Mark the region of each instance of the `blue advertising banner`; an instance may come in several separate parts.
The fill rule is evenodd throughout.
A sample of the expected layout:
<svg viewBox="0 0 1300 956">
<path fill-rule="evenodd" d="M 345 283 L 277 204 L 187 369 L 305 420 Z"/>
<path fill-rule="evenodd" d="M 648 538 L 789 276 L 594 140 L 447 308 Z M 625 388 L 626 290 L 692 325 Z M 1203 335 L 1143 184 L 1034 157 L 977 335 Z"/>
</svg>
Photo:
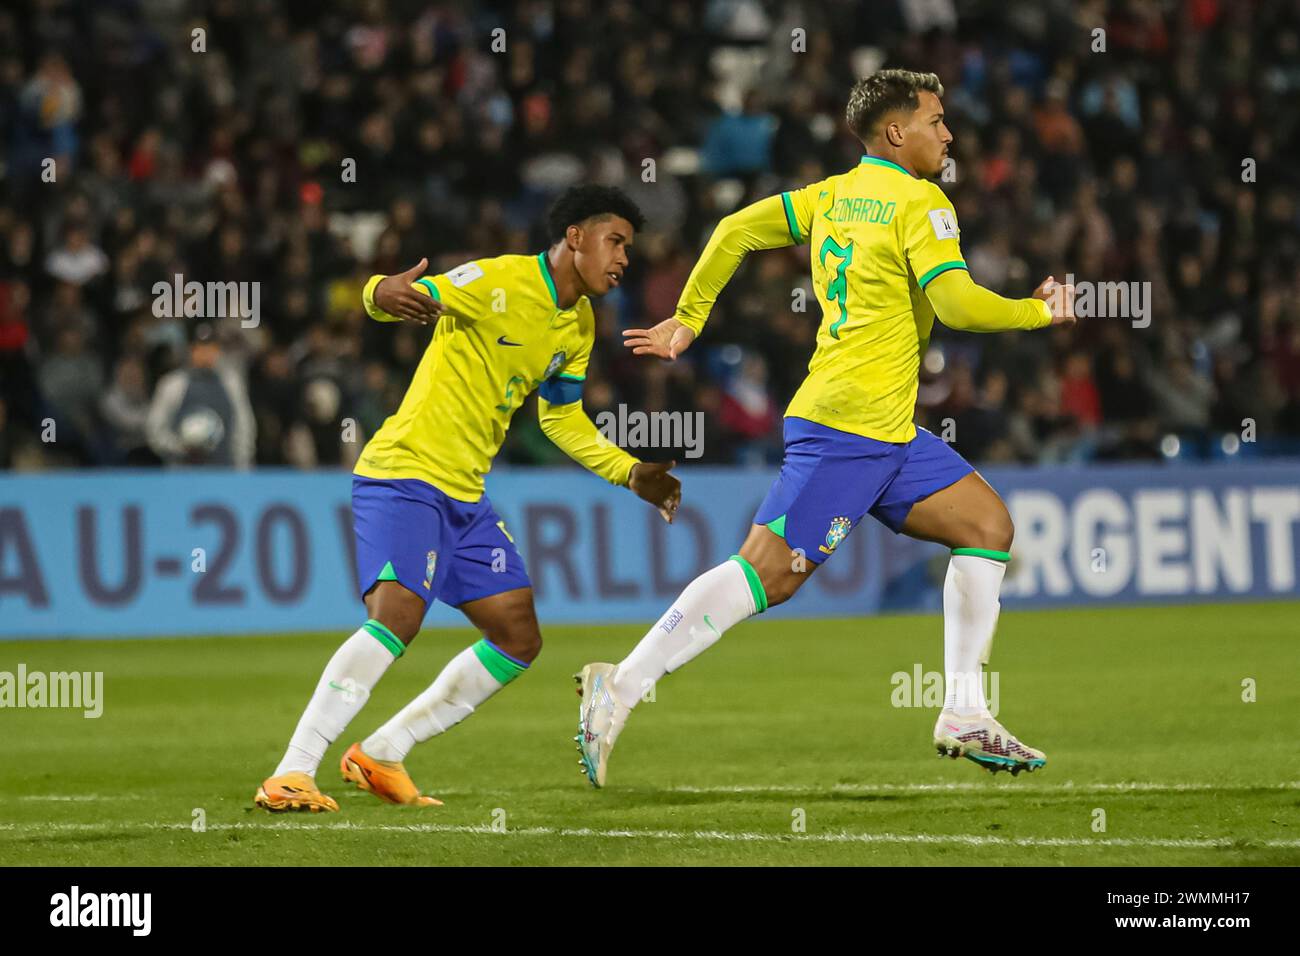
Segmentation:
<svg viewBox="0 0 1300 956">
<path fill-rule="evenodd" d="M 347 473 L 264 470 L 245 473 L 214 471 L 106 471 L 0 476 L 0 638 L 169 635 L 353 629 L 363 611 L 355 579 Z M 1002 598 L 1006 607 L 1298 597 L 1297 562 L 1300 552 L 1300 462 L 1255 464 L 986 469 L 983 474 L 1006 498 L 1018 530 Z M 684 482 L 684 505 L 672 527 L 636 497 L 576 469 L 506 469 L 489 477 L 488 493 L 529 564 L 542 622 L 652 621 L 693 577 L 736 551 L 774 474 L 770 471 L 685 467 L 678 471 Z M 791 602 L 769 613 L 793 617 L 841 616 L 939 608 L 946 554 L 942 548 L 897 537 L 867 518 Z M 458 611 L 438 604 L 427 619 L 433 626 L 463 623 Z"/>
</svg>

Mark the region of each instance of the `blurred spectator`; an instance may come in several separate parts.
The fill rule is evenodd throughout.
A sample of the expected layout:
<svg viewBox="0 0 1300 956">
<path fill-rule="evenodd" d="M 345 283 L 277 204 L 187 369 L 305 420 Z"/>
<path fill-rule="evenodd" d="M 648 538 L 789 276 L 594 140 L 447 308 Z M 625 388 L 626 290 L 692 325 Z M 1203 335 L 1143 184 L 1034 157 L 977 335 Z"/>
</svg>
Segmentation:
<svg viewBox="0 0 1300 956">
<path fill-rule="evenodd" d="M 974 460 L 1009 461 L 1017 457 L 1009 438 L 1009 425 L 1006 409 L 1009 387 L 1008 377 L 1004 371 L 993 367 L 985 375 L 976 401 L 954 417 L 956 448 L 964 455 Z"/>
<path fill-rule="evenodd" d="M 53 351 L 40 368 L 39 384 L 55 427 L 54 440 L 61 448 L 72 449 L 80 464 L 92 464 L 97 456 L 93 445 L 98 431 L 98 405 L 103 379 L 99 361 L 86 349 L 86 335 L 82 329 L 70 325 L 61 329 L 56 336 Z"/>
<path fill-rule="evenodd" d="M 103 396 L 100 408 L 104 422 L 112 429 L 114 445 L 111 451 L 115 463 L 135 465 L 156 464 L 159 460 L 150 453 L 146 433 L 146 423 L 150 408 L 149 394 L 147 390 L 144 365 L 139 358 L 129 355 L 119 360 L 115 369 L 113 384 Z"/>
<path fill-rule="evenodd" d="M 370 273 L 396 271 L 427 255 L 435 272 L 475 257 L 539 251 L 541 213 L 556 192 L 579 178 L 623 184 L 651 215 L 622 288 L 601 303 L 586 400 L 590 407 L 706 412 L 705 462 L 770 461 L 780 447 L 781 412 L 804 376 L 822 313 L 810 290 L 808 248 L 759 253 L 736 273 L 691 355 L 670 366 L 633 359 L 621 346 L 621 329 L 666 318 L 714 224 L 738 206 L 852 168 L 862 150 L 842 122 L 847 91 L 859 72 L 887 65 L 937 71 L 943 82 L 955 163 L 941 185 L 955 202 L 972 277 L 1007 296 L 1024 296 L 1045 276 L 1137 284 L 1149 308 L 1146 317 L 1084 317 L 1076 329 L 984 337 L 934 327 L 917 420 L 955 419 L 959 448 L 973 459 L 1035 462 L 1159 456 L 1163 435 L 1239 431 L 1250 418 L 1260 439 L 1248 452 L 1300 454 L 1300 178 L 1288 158 L 1300 152 L 1300 8 L 1285 2 L 979 4 L 908 0 L 803 5 L 796 19 L 782 0 L 668 0 L 655 4 L 382 2 L 344 5 L 252 2 L 74 4 L 55 0 L 0 14 L 0 452 L 5 467 L 134 463 L 197 460 L 344 468 L 400 401 L 429 333 L 367 322 L 359 292 Z M 155 282 L 259 282 L 263 322 L 250 330 L 215 315 L 156 315 Z M 525 409 L 507 438 L 507 461 L 557 460 Z M 190 342 L 195 325 L 216 324 L 225 344 Z M 198 415 L 188 452 L 179 430 L 190 402 Z M 507 28 L 508 53 L 491 53 L 489 29 Z M 190 52 L 190 29 L 207 28 L 207 53 Z M 1182 441 L 1180 454 L 1208 453 L 1218 441 Z M 1094 28 L 1106 29 L 1107 53 L 1091 52 Z M 57 441 L 40 440 L 47 418 L 57 421 Z"/>
<path fill-rule="evenodd" d="M 42 56 L 32 76 L 24 86 L 19 97 L 21 143 L 29 156 L 41 162 L 48 158 L 54 160 L 56 175 L 60 172 L 65 176 L 72 173 L 72 161 L 78 146 L 77 121 L 81 118 L 82 104 L 81 91 L 63 56 L 55 51 Z M 24 164 L 24 173 L 37 174 L 41 169 L 32 170 Z"/>
<path fill-rule="evenodd" d="M 753 174 L 769 170 L 771 163 L 770 155 L 772 138 L 777 124 L 771 115 L 760 109 L 757 92 L 751 91 L 746 94 L 743 109 L 737 113 L 724 113 L 710 127 L 701 146 L 701 156 L 705 172 L 716 177 Z"/>
<path fill-rule="evenodd" d="M 1067 359 L 1061 377 L 1061 412 L 1072 418 L 1087 430 L 1098 426 L 1102 419 L 1100 398 L 1092 376 L 1090 356 L 1082 352 L 1072 352 Z"/>
<path fill-rule="evenodd" d="M 772 433 L 779 423 L 780 410 L 773 401 L 767 387 L 767 364 L 760 356 L 749 354 L 743 358 L 739 371 L 725 389 L 719 410 L 721 424 L 741 442 L 747 444 L 739 451 L 739 460 L 760 463 L 764 460 L 760 443 Z"/>
<path fill-rule="evenodd" d="M 1210 424 L 1210 412 L 1214 391 L 1212 382 L 1198 374 L 1188 360 L 1181 356 L 1173 356 L 1168 359 L 1168 367 L 1154 369 L 1151 374 L 1150 383 L 1161 420 L 1172 428 L 1193 431 L 1202 431 Z"/>
<path fill-rule="evenodd" d="M 79 286 L 91 281 L 108 270 L 110 263 L 104 251 L 91 243 L 87 229 L 80 225 L 70 225 L 67 230 L 64 243 L 51 252 L 46 262 L 46 270 L 57 280 Z"/>
<path fill-rule="evenodd" d="M 195 327 L 188 366 L 172 371 L 160 379 L 146 416 L 145 429 L 151 449 L 167 464 L 196 464 L 247 467 L 253 463 L 255 436 L 254 419 L 242 378 L 221 364 L 221 347 L 211 326 L 205 323 Z"/>
</svg>

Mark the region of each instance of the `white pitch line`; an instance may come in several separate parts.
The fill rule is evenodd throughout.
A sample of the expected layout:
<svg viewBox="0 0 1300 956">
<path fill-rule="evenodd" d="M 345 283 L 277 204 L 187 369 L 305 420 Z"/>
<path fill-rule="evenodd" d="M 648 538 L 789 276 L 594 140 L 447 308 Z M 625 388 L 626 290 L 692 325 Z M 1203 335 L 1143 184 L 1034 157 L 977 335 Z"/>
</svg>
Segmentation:
<svg viewBox="0 0 1300 956">
<path fill-rule="evenodd" d="M 1071 781 L 1049 783 L 1032 780 L 1000 783 L 995 781 L 916 784 L 758 784 L 710 786 L 676 785 L 663 787 L 639 786 L 634 792 L 641 796 L 649 792 L 703 794 L 815 793 L 821 791 L 832 793 L 893 794 L 912 793 L 930 794 L 967 793 L 1021 795 L 1061 795 L 1104 793 L 1178 793 L 1300 790 L 1300 781 L 1277 783 L 1242 784 L 1131 782 L 1075 784 Z M 519 789 L 513 788 L 469 789 L 435 787 L 430 792 L 437 796 L 469 796 L 527 792 L 536 793 L 538 788 Z M 342 790 L 340 796 L 351 799 L 370 796 L 361 790 Z"/>
<path fill-rule="evenodd" d="M 130 794 L 102 795 L 98 794 L 53 794 L 19 795 L 16 799 L 23 801 L 56 802 L 84 802 L 134 800 L 141 800 L 146 799 L 143 794 L 134 793 Z"/>
<path fill-rule="evenodd" d="M 787 784 L 777 785 L 697 786 L 684 785 L 664 788 L 672 792 L 691 793 L 732 793 L 795 792 L 800 793 L 822 789 L 838 792 L 867 793 L 929 793 L 962 792 L 1030 794 L 1046 792 L 1057 793 L 1121 793 L 1128 792 L 1157 793 L 1250 790 L 1300 790 L 1300 780 L 1276 784 L 1250 784 L 1232 785 L 1201 783 L 1179 783 L 1133 782 L 1076 784 L 1070 781 L 1059 783 L 1041 783 L 1032 781 L 997 785 L 994 781 L 922 784 L 833 784 L 826 787 Z"/>
<path fill-rule="evenodd" d="M 832 832 L 828 833 L 782 834 L 704 830 L 696 831 L 531 827 L 501 831 L 487 825 L 333 823 L 313 825 L 275 821 L 264 824 L 242 823 L 207 825 L 208 831 L 259 831 L 280 830 L 426 833 L 494 836 L 542 836 L 568 838 L 638 839 L 686 842 L 766 843 L 831 843 L 1082 848 L 1090 847 L 1210 849 L 1221 848 L 1300 848 L 1300 839 L 1251 841 L 1232 837 L 1194 839 L 1180 838 L 1051 838 L 990 836 L 981 834 L 920 834 Z M 0 831 L 127 832 L 140 829 L 176 831 L 191 830 L 190 824 L 137 823 L 133 824 L 87 823 L 57 823 L 53 824 L 0 824 Z"/>
<path fill-rule="evenodd" d="M 794 793 L 814 793 L 818 791 L 868 794 L 919 793 L 923 794 L 970 793 L 1025 796 L 1106 793 L 1165 793 L 1230 792 L 1246 790 L 1271 791 L 1300 790 L 1300 781 L 1229 785 L 1197 782 L 1167 783 L 1145 781 L 1077 784 L 1071 781 L 1049 783 L 1030 779 L 1023 782 L 998 783 L 991 780 L 979 782 L 891 784 L 755 784 L 708 786 L 678 785 L 663 787 L 639 787 L 637 793 L 652 792 L 702 794 Z M 88 794 L 25 794 L 13 798 L 21 801 L 44 802 L 108 802 L 146 799 L 146 795 L 131 793 L 114 795 Z M 537 788 L 518 788 L 464 789 L 435 787 L 431 792 L 443 796 L 469 796 L 526 792 L 535 793 Z M 368 794 L 356 789 L 343 789 L 339 795 L 346 798 L 369 798 Z"/>
</svg>

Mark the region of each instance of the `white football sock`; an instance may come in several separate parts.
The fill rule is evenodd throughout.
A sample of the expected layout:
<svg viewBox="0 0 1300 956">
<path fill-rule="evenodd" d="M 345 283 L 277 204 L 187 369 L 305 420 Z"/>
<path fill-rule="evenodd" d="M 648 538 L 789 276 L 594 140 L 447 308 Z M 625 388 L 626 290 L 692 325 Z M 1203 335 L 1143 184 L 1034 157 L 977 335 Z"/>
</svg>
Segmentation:
<svg viewBox="0 0 1300 956">
<path fill-rule="evenodd" d="M 285 754 L 276 770 L 275 775 L 298 771 L 314 775 L 325 753 L 363 706 L 377 682 L 404 648 L 400 641 L 380 623 L 370 620 L 344 642 L 326 665 L 319 682 L 292 736 Z"/>
<path fill-rule="evenodd" d="M 485 639 L 464 650 L 451 660 L 430 686 L 364 741 L 361 749 L 369 756 L 378 760 L 402 762 L 416 744 L 444 732 L 473 713 L 475 709 L 526 669 L 527 665 L 510 657 Z"/>
<path fill-rule="evenodd" d="M 999 594 L 1006 567 L 1006 561 L 970 554 L 955 553 L 951 556 L 944 586 L 944 657 L 946 684 L 944 709 L 953 711 L 960 716 L 973 716 L 988 713 L 982 679 L 982 664 L 987 661 L 1000 609 Z"/>
<path fill-rule="evenodd" d="M 757 574 L 749 563 L 737 555 L 704 573 L 691 582 L 667 611 L 618 666 L 612 691 L 617 702 L 629 708 L 635 707 L 646 691 L 666 673 L 674 671 L 714 644 L 728 628 L 767 608 L 767 601 Z"/>
</svg>

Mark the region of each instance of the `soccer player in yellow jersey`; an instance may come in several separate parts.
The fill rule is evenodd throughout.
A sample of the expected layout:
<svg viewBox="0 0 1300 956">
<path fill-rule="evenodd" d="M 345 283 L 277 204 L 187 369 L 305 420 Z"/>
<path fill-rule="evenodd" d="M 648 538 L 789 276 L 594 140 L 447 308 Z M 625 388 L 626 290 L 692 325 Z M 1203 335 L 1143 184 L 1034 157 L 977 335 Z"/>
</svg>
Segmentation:
<svg viewBox="0 0 1300 956">
<path fill-rule="evenodd" d="M 330 659 L 278 767 L 258 790 L 254 803 L 269 810 L 337 811 L 337 803 L 318 789 L 314 775 L 327 749 L 359 711 L 379 679 L 415 636 L 433 599 L 458 607 L 484 637 L 452 659 L 428 688 L 365 740 L 350 747 L 342 759 L 343 778 L 392 803 L 428 806 L 439 802 L 421 793 L 402 765 L 413 745 L 451 728 L 527 669 L 542 647 L 530 582 L 515 543 L 485 494 L 483 479 L 502 443 L 512 415 L 532 391 L 540 391 L 539 416 L 544 433 L 577 462 L 614 484 L 627 486 L 671 520 L 680 500 L 680 485 L 667 464 L 643 463 L 602 438 L 582 408 L 582 391 L 594 338 L 594 317 L 589 298 L 606 294 L 621 282 L 641 212 L 619 189 L 591 185 L 572 188 L 559 198 L 547 218 L 554 245 L 538 255 L 508 255 L 469 262 L 439 276 L 421 276 L 425 261 L 403 275 L 372 277 L 362 293 L 366 310 L 375 321 L 437 321 L 435 330 L 398 411 L 370 438 L 355 468 L 352 497 L 358 582 L 369 618 Z"/>
<path fill-rule="evenodd" d="M 952 138 L 945 124 L 936 75 L 885 69 L 855 84 L 847 106 L 847 124 L 867 149 L 859 165 L 850 171 L 753 204 L 721 220 L 690 276 L 673 317 L 649 329 L 624 332 L 635 353 L 675 360 L 699 334 L 718 295 L 749 251 L 809 243 L 813 283 L 823 314 L 808 374 L 785 413 L 785 461 L 738 554 L 694 580 L 621 664 L 589 664 L 578 677 L 583 698 L 578 746 L 592 784 L 604 785 L 609 751 L 646 686 L 706 650 L 731 626 L 789 598 L 868 513 L 896 532 L 952 548 L 944 590 L 945 702 L 933 736 L 940 754 L 964 755 L 991 770 L 1030 771 L 1045 764 L 1044 754 L 1019 742 L 989 714 L 980 681 L 999 611 L 999 592 L 1013 536 L 1012 520 L 999 496 L 951 447 L 913 422 L 920 364 L 936 317 L 949 327 L 978 331 L 1033 329 L 1073 322 L 1073 289 L 1048 279 L 1027 299 L 1011 301 L 974 284 L 963 261 L 955 209 L 935 183 Z"/>
</svg>

